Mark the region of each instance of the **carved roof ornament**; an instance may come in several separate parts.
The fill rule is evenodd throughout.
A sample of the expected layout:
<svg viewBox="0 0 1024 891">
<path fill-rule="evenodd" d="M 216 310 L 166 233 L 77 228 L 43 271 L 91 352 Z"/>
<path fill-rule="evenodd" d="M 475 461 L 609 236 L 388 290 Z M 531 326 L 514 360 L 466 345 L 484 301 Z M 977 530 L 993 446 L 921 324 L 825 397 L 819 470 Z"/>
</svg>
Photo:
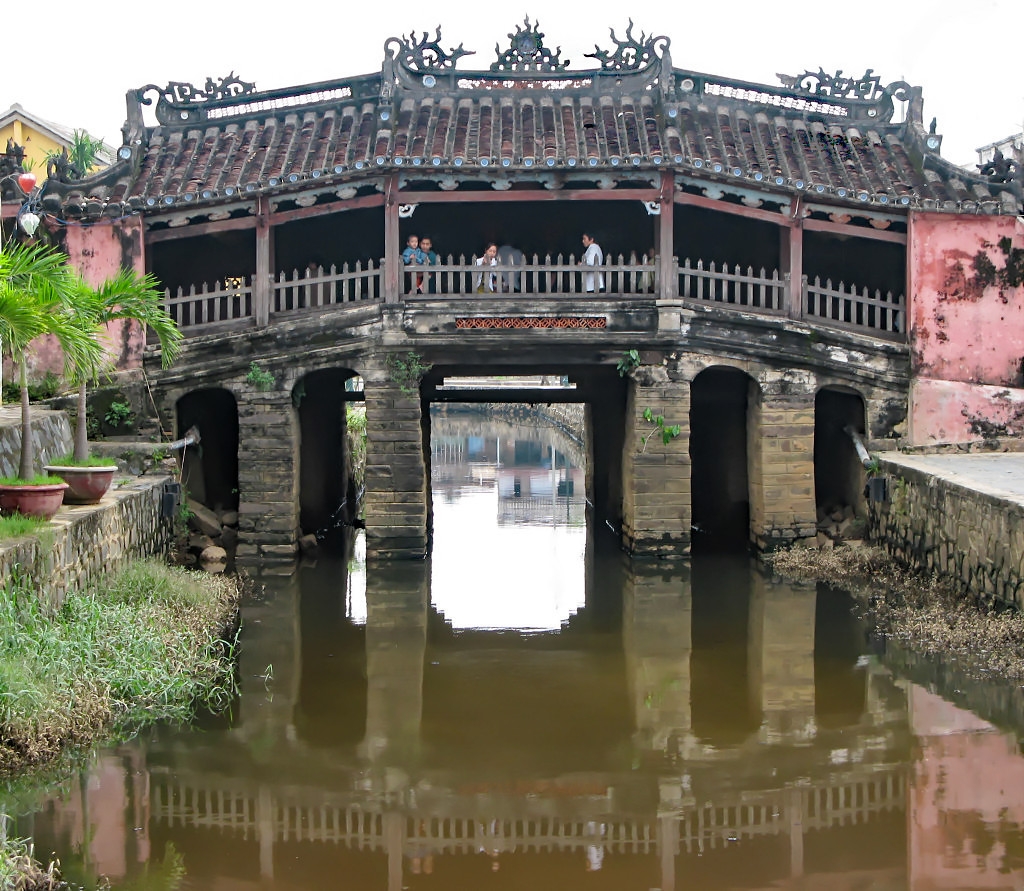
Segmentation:
<svg viewBox="0 0 1024 891">
<path fill-rule="evenodd" d="M 995 149 L 993 158 L 986 163 L 976 165 L 981 176 L 986 177 L 993 183 L 1007 183 L 1024 182 L 1024 172 L 1018 162 L 1014 159 L 1005 157 L 1000 149 Z"/>
<path fill-rule="evenodd" d="M 843 76 L 842 70 L 837 70 L 834 75 L 827 74 L 822 68 L 816 73 L 806 71 L 801 75 L 795 76 L 776 74 L 780 81 L 787 87 L 816 95 L 823 95 L 838 98 L 856 99 L 871 101 L 881 98 L 886 91 L 881 85 L 880 78 L 869 69 L 858 79 Z"/>
<path fill-rule="evenodd" d="M 51 154 L 47 160 L 47 179 L 56 181 L 65 184 L 69 184 L 83 178 L 85 172 L 71 160 L 66 145 L 59 154 Z"/>
<path fill-rule="evenodd" d="M 566 70 L 571 60 L 560 60 L 561 46 L 557 47 L 553 52 L 544 45 L 544 33 L 540 32 L 536 19 L 531 26 L 528 15 L 524 19 L 525 28 L 516 25 L 516 31 L 508 33 L 511 43 L 509 50 L 502 52 L 498 43 L 494 48 L 499 58 L 489 68 L 493 72 L 561 72 Z"/>
<path fill-rule="evenodd" d="M 462 43 L 446 52 L 441 48 L 441 27 L 437 26 L 433 40 L 425 30 L 418 41 L 414 34 L 403 35 L 399 38 L 391 37 L 385 43 L 385 53 L 393 53 L 395 58 L 408 68 L 420 71 L 435 71 L 447 69 L 454 69 L 459 58 L 476 53 L 473 51 L 465 50 Z"/>
<path fill-rule="evenodd" d="M 614 52 L 603 50 L 596 45 L 594 53 L 585 54 L 585 58 L 593 58 L 599 62 L 602 70 L 638 70 L 647 66 L 657 59 L 658 43 L 663 53 L 670 45 L 670 39 L 664 35 L 648 37 L 645 32 L 641 32 L 639 39 L 632 37 L 633 22 L 631 18 L 625 33 L 625 40 L 619 40 L 616 36 L 614 29 L 610 29 L 611 40 L 618 46 Z"/>
<path fill-rule="evenodd" d="M 172 81 L 162 88 L 152 83 L 136 90 L 137 99 L 144 105 L 152 105 L 152 99 L 144 95 L 155 90 L 159 96 L 156 110 L 157 118 L 163 124 L 187 121 L 195 116 L 184 113 L 176 117 L 168 109 L 178 106 L 217 102 L 255 93 L 257 88 L 254 83 L 241 80 L 232 71 L 229 75 L 218 80 L 208 77 L 203 88 L 199 88 L 189 83 Z"/>
</svg>

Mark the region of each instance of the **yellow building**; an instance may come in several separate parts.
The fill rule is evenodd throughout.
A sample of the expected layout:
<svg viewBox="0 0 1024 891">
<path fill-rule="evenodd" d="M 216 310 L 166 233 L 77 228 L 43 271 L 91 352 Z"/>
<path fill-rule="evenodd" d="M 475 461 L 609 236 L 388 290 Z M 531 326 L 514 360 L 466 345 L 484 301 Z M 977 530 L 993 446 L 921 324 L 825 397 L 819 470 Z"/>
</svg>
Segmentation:
<svg viewBox="0 0 1024 891">
<path fill-rule="evenodd" d="M 46 177 L 47 158 L 52 153 L 59 152 L 66 147 L 70 150 L 74 140 L 74 128 L 47 121 L 27 111 L 16 102 L 5 112 L 0 115 L 0 153 L 7 145 L 9 139 L 13 138 L 14 142 L 25 149 L 24 168 L 36 174 L 38 184 L 42 184 Z M 114 156 L 113 148 L 104 144 L 96 168 L 108 165 Z"/>
</svg>

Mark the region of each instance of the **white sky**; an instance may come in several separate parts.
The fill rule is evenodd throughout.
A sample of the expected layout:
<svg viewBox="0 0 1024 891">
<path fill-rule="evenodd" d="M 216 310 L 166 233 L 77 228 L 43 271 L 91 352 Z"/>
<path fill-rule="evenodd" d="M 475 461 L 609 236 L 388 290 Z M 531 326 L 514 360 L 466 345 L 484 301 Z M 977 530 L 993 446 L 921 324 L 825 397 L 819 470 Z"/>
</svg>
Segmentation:
<svg viewBox="0 0 1024 891">
<path fill-rule="evenodd" d="M 1021 75 L 1020 42 L 1024 27 L 1024 3 L 1019 0 L 977 0 L 952 4 L 937 0 L 899 0 L 884 4 L 800 0 L 652 3 L 643 5 L 615 2 L 509 4 L 389 1 L 359 4 L 318 0 L 244 4 L 190 0 L 91 8 L 69 0 L 53 0 L 43 8 L 38 34 L 28 29 L 19 52 L 14 29 L 6 32 L 7 65 L 0 86 L 0 112 L 16 101 L 30 112 L 120 145 L 126 90 L 152 83 L 162 86 L 172 80 L 204 85 L 207 75 L 217 79 L 231 72 L 265 90 L 379 71 L 386 37 L 441 27 L 444 49 L 462 44 L 478 53 L 458 65 L 485 69 L 495 60 L 495 42 L 503 49 L 526 11 L 537 19 L 551 49 L 560 45 L 574 68 L 592 66 L 582 53 L 614 48 L 607 31 L 612 26 L 621 38 L 632 13 L 635 37 L 642 31 L 670 36 L 675 67 L 776 86 L 776 71 L 794 75 L 819 68 L 856 77 L 872 67 L 884 84 L 901 79 L 924 88 L 924 120 L 937 116 L 943 156 L 957 163 L 976 163 L 975 148 L 1021 130 L 1024 119 L 1024 79 Z"/>
</svg>

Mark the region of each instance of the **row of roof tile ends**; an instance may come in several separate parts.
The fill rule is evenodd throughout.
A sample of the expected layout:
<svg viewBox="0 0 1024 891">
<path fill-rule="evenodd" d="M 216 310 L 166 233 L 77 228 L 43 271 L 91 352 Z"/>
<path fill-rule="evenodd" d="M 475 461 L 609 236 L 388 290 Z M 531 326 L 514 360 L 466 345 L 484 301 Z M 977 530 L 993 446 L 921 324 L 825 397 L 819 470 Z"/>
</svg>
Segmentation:
<svg viewBox="0 0 1024 891">
<path fill-rule="evenodd" d="M 43 208 L 68 218 L 96 219 L 138 213 L 150 216 L 236 201 L 263 192 L 300 194 L 313 188 L 355 186 L 386 171 L 400 170 L 412 179 L 435 180 L 443 175 L 496 180 L 555 171 L 572 180 L 651 180 L 653 171 L 672 170 L 692 184 L 721 192 L 761 192 L 766 200 L 786 200 L 798 192 L 816 203 L 898 211 L 921 208 L 954 213 L 1018 214 L 1022 206 L 1020 182 L 1000 183 L 950 164 L 928 146 L 929 135 L 914 112 L 901 124 L 836 117 L 756 102 L 756 98 L 686 94 L 667 102 L 662 90 L 639 86 L 629 77 L 630 88 L 585 89 L 569 78 L 562 89 L 544 91 L 472 86 L 440 95 L 398 89 L 386 104 L 368 95 L 312 102 L 305 108 L 265 108 L 258 92 L 239 97 L 236 109 L 219 104 L 220 117 L 153 127 L 141 126 L 141 92 L 128 92 L 129 116 L 118 161 L 104 172 L 74 184 L 52 184 L 43 198 Z M 364 85 L 375 83 L 372 75 L 357 79 Z M 920 90 L 911 106 L 920 108 Z"/>
</svg>

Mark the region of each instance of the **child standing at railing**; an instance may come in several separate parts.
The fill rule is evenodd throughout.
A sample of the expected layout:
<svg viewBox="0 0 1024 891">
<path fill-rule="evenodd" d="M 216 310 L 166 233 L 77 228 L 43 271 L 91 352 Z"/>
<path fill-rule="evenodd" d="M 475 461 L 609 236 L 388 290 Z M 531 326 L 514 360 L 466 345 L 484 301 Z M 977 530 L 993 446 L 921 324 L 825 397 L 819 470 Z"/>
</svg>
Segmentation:
<svg viewBox="0 0 1024 891">
<path fill-rule="evenodd" d="M 402 253 L 402 257 L 403 263 L 407 266 L 421 266 L 425 264 L 425 255 L 419 244 L 419 239 L 417 235 L 409 235 L 407 241 L 407 246 Z M 412 282 L 412 291 L 415 293 L 422 293 L 422 287 L 423 279 L 422 275 L 417 273 L 411 276 Z"/>
</svg>

